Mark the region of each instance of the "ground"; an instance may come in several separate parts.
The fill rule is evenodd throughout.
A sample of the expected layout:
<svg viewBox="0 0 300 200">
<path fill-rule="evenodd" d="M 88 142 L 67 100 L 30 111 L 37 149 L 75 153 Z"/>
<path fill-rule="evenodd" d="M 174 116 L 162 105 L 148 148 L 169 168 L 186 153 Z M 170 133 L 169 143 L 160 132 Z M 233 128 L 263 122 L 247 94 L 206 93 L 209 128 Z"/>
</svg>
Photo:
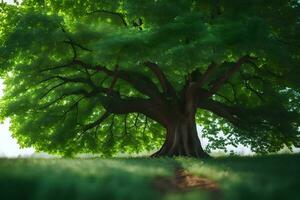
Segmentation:
<svg viewBox="0 0 300 200">
<path fill-rule="evenodd" d="M 266 200 L 297 199 L 300 194 L 299 188 L 300 184 L 300 154 L 293 155 L 281 155 L 250 157 L 233 157 L 204 160 L 199 160 L 179 157 L 174 159 L 166 158 L 129 158 L 107 159 L 100 158 L 86 159 L 0 159 L 0 199 L 45 200 L 49 199 L 66 200 L 70 199 L 75 200 L 105 199 L 110 200 L 152 200 L 156 199 L 169 200 L 215 199 L 234 200 L 261 199 Z"/>
</svg>

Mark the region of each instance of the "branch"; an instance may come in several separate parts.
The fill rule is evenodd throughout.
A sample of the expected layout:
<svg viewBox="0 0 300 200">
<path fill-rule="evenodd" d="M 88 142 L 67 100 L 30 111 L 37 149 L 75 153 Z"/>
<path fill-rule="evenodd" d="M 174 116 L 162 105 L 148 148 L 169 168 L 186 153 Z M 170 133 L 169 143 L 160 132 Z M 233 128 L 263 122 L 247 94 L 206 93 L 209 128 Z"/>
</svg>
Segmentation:
<svg viewBox="0 0 300 200">
<path fill-rule="evenodd" d="M 132 85 L 134 89 L 135 89 L 141 93 L 148 96 L 157 102 L 161 102 L 164 100 L 163 99 L 158 89 L 154 83 L 146 76 L 138 72 L 131 71 L 119 70 L 118 73 L 118 78 L 119 78 L 125 81 L 131 85 Z M 106 68 L 106 67 L 99 65 L 95 66 L 90 66 L 92 70 L 93 69 L 97 70 L 98 72 L 102 72 L 111 77 L 115 77 L 115 72 Z"/>
<path fill-rule="evenodd" d="M 73 56 L 72 61 L 71 61 L 68 63 L 67 64 L 55 67 L 43 69 L 44 70 L 40 70 L 40 72 L 44 72 L 46 71 L 58 69 L 67 67 L 73 65 L 77 64 L 76 63 L 75 59 L 76 60 L 78 56 L 77 50 L 76 52 L 76 47 L 78 47 L 83 50 L 91 52 L 93 51 L 76 42 L 70 37 L 68 36 L 66 36 L 68 40 L 64 40 L 63 42 L 70 45 L 72 49 L 73 53 Z M 65 34 L 66 32 L 64 28 L 63 27 L 62 30 Z"/>
<path fill-rule="evenodd" d="M 98 119 L 92 123 L 85 125 L 83 129 L 83 133 L 99 125 L 112 114 L 106 111 L 103 115 L 98 118 L 100 119 Z"/>
<path fill-rule="evenodd" d="M 67 44 L 70 44 L 73 52 L 73 59 L 72 60 L 78 59 L 77 58 L 77 52 L 75 46 L 75 44 L 73 43 L 71 38 L 67 36 L 66 36 L 68 39 L 69 40 Z M 62 30 L 65 34 L 67 32 L 65 30 L 62 26 Z M 64 42 L 66 43 L 65 40 Z"/>
<path fill-rule="evenodd" d="M 70 44 L 74 49 L 75 47 L 76 46 L 83 50 L 90 52 L 92 52 L 92 50 L 87 48 L 82 45 L 78 43 L 73 40 L 72 41 L 69 37 L 69 40 L 62 41 L 65 42 L 63 43 Z"/>
<path fill-rule="evenodd" d="M 40 109 L 44 109 L 49 107 L 54 104 L 60 101 L 61 100 L 62 100 L 66 97 L 74 95 L 79 95 L 88 96 L 89 93 L 83 89 L 78 89 L 80 90 L 71 91 L 67 93 L 62 94 L 62 95 L 53 101 L 49 103 L 48 104 L 41 107 Z"/>
<path fill-rule="evenodd" d="M 256 65 L 257 64 L 252 61 L 250 59 L 248 63 L 249 63 L 253 68 L 259 72 L 264 73 L 266 73 L 278 79 L 284 78 L 282 77 L 284 76 L 275 73 L 270 70 L 269 69 L 265 67 L 261 68 Z"/>
<path fill-rule="evenodd" d="M 80 83 L 85 83 L 89 85 L 90 84 L 88 80 L 84 78 L 80 77 L 73 78 L 65 77 L 58 75 L 54 76 L 52 76 L 45 80 L 46 82 L 46 80 L 48 81 L 54 79 L 59 79 L 65 82 L 69 82 Z"/>
<path fill-rule="evenodd" d="M 214 84 L 210 90 L 210 96 L 216 93 L 226 81 L 234 75 L 241 67 L 244 63 L 249 62 L 252 58 L 250 56 L 246 55 L 246 56 L 241 57 L 234 65 L 231 69 L 226 72 L 228 73 L 226 73 L 218 79 L 217 80 Z"/>
<path fill-rule="evenodd" d="M 115 116 L 114 114 L 112 117 L 111 123 L 109 127 L 109 129 L 112 136 L 113 134 L 113 128 L 114 124 Z"/>
<path fill-rule="evenodd" d="M 116 95 L 112 96 L 102 96 L 98 95 L 98 99 L 99 99 L 103 107 L 108 111 L 114 114 L 120 114 L 139 113 L 143 114 L 146 116 L 162 124 L 162 125 L 166 125 L 168 123 L 167 119 L 168 120 L 165 116 L 167 115 L 164 111 L 163 107 L 161 105 L 153 103 L 154 102 L 150 99 L 146 99 L 137 97 L 129 97 L 125 99 L 120 97 Z"/>
<path fill-rule="evenodd" d="M 69 67 L 73 65 L 77 65 L 76 64 L 72 59 L 72 61 L 66 64 L 53 67 L 46 68 L 38 71 L 40 72 L 40 73 L 53 70 L 64 68 Z"/>
<path fill-rule="evenodd" d="M 127 125 L 127 120 L 128 114 L 126 114 L 124 120 L 124 130 L 126 136 L 128 134 Z"/>
<path fill-rule="evenodd" d="M 143 63 L 147 67 L 155 74 L 159 81 L 161 86 L 163 89 L 164 93 L 169 94 L 173 96 L 176 96 L 176 92 L 172 85 L 171 84 L 157 64 L 149 61 Z"/>
<path fill-rule="evenodd" d="M 148 124 L 148 119 L 146 115 L 145 117 L 145 121 L 143 130 L 142 134 L 143 136 L 145 132 Z"/>
<path fill-rule="evenodd" d="M 122 79 L 128 83 L 133 86 L 134 89 L 145 95 L 146 95 L 152 99 L 156 102 L 159 103 L 163 102 L 163 98 L 161 94 L 156 86 L 151 79 L 150 79 L 146 76 L 142 74 L 137 72 L 127 71 L 120 71 L 117 73 L 119 73 L 118 77 L 121 79 Z"/>
<path fill-rule="evenodd" d="M 137 114 L 133 125 L 136 129 L 138 126 L 137 125 L 139 117 L 140 114 L 138 112 Z"/>
<path fill-rule="evenodd" d="M 111 83 L 111 85 L 109 89 L 109 93 L 111 93 L 118 79 L 118 77 L 119 65 L 116 65 L 115 67 L 113 79 Z"/>
<path fill-rule="evenodd" d="M 228 102 L 232 104 L 235 103 L 227 97 L 221 94 L 216 93 L 215 95 L 224 99 Z"/>
<path fill-rule="evenodd" d="M 62 82 L 54 86 L 45 92 L 40 98 L 41 99 L 42 99 L 52 91 L 57 88 L 65 84 L 66 84 L 66 82 Z"/>
<path fill-rule="evenodd" d="M 134 89 L 135 89 L 141 93 L 148 96 L 157 102 L 162 102 L 163 98 L 155 84 L 146 76 L 138 72 L 121 70 L 118 70 L 118 75 L 117 77 L 125 81 L 131 85 L 132 85 Z M 59 66 L 52 68 L 48 68 L 41 71 L 47 71 L 61 68 L 65 67 L 69 67 L 73 65 L 78 65 L 83 67 L 87 69 L 94 70 L 98 72 L 102 72 L 108 76 L 114 78 L 116 74 L 115 71 L 113 71 L 101 65 L 91 65 L 84 62 L 76 59 L 65 65 Z"/>
<path fill-rule="evenodd" d="M 201 99 L 198 103 L 198 108 L 201 108 L 210 111 L 219 116 L 226 119 L 233 124 L 237 126 L 239 125 L 240 118 L 239 120 L 238 115 L 237 108 L 235 107 L 231 107 L 226 105 L 226 104 L 216 101 L 209 99 L 210 100 L 201 101 Z"/>
<path fill-rule="evenodd" d="M 94 90 L 98 90 L 96 91 L 101 92 L 107 93 L 108 91 L 108 89 L 96 86 L 91 80 L 92 79 L 86 79 L 81 77 L 77 77 L 73 78 L 65 77 L 57 75 L 56 76 L 52 76 L 38 83 L 38 84 L 56 79 L 62 80 L 62 84 L 59 84 L 59 86 L 67 83 L 81 83 L 85 84 L 89 86 Z M 58 87 L 53 87 L 49 92 L 45 93 L 42 98 L 47 95 L 50 91 L 56 88 Z"/>
<path fill-rule="evenodd" d="M 123 114 L 136 112 L 141 113 L 156 121 L 160 122 L 161 124 L 166 125 L 167 123 L 166 115 L 163 108 L 164 98 L 159 91 L 155 84 L 146 76 L 138 72 L 119 70 L 118 71 L 117 77 L 125 81 L 131 85 L 134 89 L 147 96 L 151 99 L 137 98 L 129 98 L 123 99 L 117 91 L 113 91 L 112 88 L 94 87 L 91 85 L 93 90 L 89 95 L 93 96 L 97 95 L 105 109 L 112 113 L 117 114 Z M 73 60 L 71 65 L 78 65 L 83 67 L 89 70 L 92 70 L 103 73 L 109 77 L 113 78 L 116 74 L 115 72 L 101 65 L 91 65 L 79 60 Z M 63 80 L 63 84 L 68 81 L 78 81 L 90 84 L 87 79 L 83 78 L 70 78 L 59 76 L 53 76 L 56 78 Z M 49 91 L 43 95 L 47 95 L 50 91 Z M 50 79 L 54 77 L 50 77 Z M 52 88 L 52 90 L 56 88 Z"/>
<path fill-rule="evenodd" d="M 263 93 L 258 91 L 251 87 L 249 80 L 252 78 L 252 79 L 256 79 L 262 81 L 264 83 L 265 81 L 258 77 L 258 79 L 252 76 L 250 76 L 250 78 L 245 75 L 241 72 L 240 73 L 241 76 L 244 80 L 245 87 L 253 93 L 263 102 L 265 101 L 262 95 L 263 95 Z"/>
<path fill-rule="evenodd" d="M 201 88 L 207 81 L 215 70 L 217 66 L 216 63 L 212 62 L 207 68 L 203 75 L 201 76 L 200 80 L 195 83 L 194 86 L 197 90 L 197 88 Z"/>
<path fill-rule="evenodd" d="M 228 84 L 230 85 L 233 95 L 235 103 L 236 102 L 238 102 L 239 101 L 237 97 L 237 92 L 234 84 L 229 81 L 228 80 Z"/>
<path fill-rule="evenodd" d="M 262 95 L 263 95 L 263 94 L 257 91 L 251 87 L 249 83 L 248 84 L 246 80 L 245 83 L 246 88 L 255 94 L 256 94 L 256 95 L 263 103 L 265 101 Z"/>
<path fill-rule="evenodd" d="M 79 98 L 72 106 L 71 104 L 71 106 L 66 112 L 65 111 L 61 117 L 63 118 L 64 121 L 68 113 L 72 111 L 74 107 L 75 109 L 75 106 L 78 110 L 78 105 L 80 102 L 84 97 Z"/>
</svg>

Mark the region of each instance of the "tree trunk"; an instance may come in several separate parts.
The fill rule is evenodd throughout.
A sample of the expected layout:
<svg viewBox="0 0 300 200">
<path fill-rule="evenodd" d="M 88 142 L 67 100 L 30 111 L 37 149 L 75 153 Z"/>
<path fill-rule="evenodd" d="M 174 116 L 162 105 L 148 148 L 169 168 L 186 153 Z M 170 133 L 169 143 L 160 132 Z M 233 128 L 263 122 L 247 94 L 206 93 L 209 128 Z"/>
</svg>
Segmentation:
<svg viewBox="0 0 300 200">
<path fill-rule="evenodd" d="M 197 132 L 195 120 L 195 115 L 191 116 L 181 116 L 180 119 L 177 119 L 166 127 L 167 132 L 166 139 L 163 145 L 160 150 L 153 154 L 152 157 L 167 156 L 171 157 L 176 156 L 184 156 L 200 158 L 205 158 L 210 157 L 202 148 Z"/>
</svg>

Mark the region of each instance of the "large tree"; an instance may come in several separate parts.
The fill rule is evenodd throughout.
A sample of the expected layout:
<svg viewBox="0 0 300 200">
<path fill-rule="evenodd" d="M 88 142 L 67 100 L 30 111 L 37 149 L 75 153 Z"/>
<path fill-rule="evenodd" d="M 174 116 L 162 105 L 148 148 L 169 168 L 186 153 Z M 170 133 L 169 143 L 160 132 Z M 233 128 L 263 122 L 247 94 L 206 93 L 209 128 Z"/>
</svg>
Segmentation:
<svg viewBox="0 0 300 200">
<path fill-rule="evenodd" d="M 207 156 L 199 141 L 196 128 L 196 123 L 203 125 L 203 134 L 211 141 L 207 149 L 222 148 L 229 144 L 235 145 L 240 144 L 251 146 L 252 150 L 261 153 L 274 152 L 286 147 L 300 146 L 300 65 L 300 5 L 298 0 L 275 0 L 271 2 L 266 0 L 140 0 L 136 1 L 130 0 L 65 0 L 24 0 L 21 5 L 11 5 L 1 4 L 0 23 L 0 54 L 1 76 L 5 81 L 5 94 L 1 101 L 1 120 L 9 117 L 12 125 L 11 130 L 22 146 L 32 146 L 41 151 L 65 154 L 92 152 L 104 155 L 112 155 L 119 152 L 138 152 L 161 147 L 153 156 L 174 156 L 179 155 L 199 157 Z"/>
</svg>

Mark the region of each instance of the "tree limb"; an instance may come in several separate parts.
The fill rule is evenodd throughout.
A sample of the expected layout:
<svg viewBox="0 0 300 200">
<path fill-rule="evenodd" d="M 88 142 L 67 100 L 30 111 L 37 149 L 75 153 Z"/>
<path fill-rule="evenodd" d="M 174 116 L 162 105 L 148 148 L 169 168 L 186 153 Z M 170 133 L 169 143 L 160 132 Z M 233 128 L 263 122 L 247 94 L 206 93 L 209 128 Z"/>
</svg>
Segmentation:
<svg viewBox="0 0 300 200">
<path fill-rule="evenodd" d="M 165 114 L 163 114 L 164 110 L 164 98 L 159 91 L 155 84 L 146 76 L 141 73 L 121 70 L 118 71 L 117 77 L 123 80 L 132 85 L 134 89 L 151 98 L 150 99 L 138 98 L 121 98 L 119 93 L 115 91 L 111 93 L 108 91 L 112 91 L 111 88 L 96 87 L 90 83 L 87 79 L 81 77 L 73 78 L 64 77 L 59 75 L 48 79 L 55 78 L 62 80 L 64 85 L 67 81 L 75 82 L 82 82 L 88 84 L 92 87 L 92 91 L 85 97 L 98 95 L 97 96 L 105 108 L 105 109 L 112 113 L 117 114 L 125 114 L 129 113 L 138 112 L 148 116 L 153 119 L 163 124 L 167 124 L 167 119 Z M 76 59 L 72 61 L 72 65 L 76 65 L 81 66 L 88 69 L 103 73 L 109 77 L 114 78 L 116 74 L 115 72 L 101 65 L 91 65 Z M 50 89 L 52 90 L 60 86 L 55 87 Z M 47 95 L 50 91 L 43 95 Z"/>
<path fill-rule="evenodd" d="M 71 105 L 67 111 L 65 111 L 61 117 L 62 117 L 64 121 L 66 117 L 69 112 L 70 112 L 75 108 L 77 108 L 78 110 L 77 106 L 78 108 L 78 105 L 83 98 L 84 100 L 84 97 L 80 97 L 75 103 Z"/>
<path fill-rule="evenodd" d="M 125 81 L 131 85 L 132 85 L 134 89 L 145 95 L 146 95 L 154 100 L 158 103 L 162 103 L 163 99 L 158 89 L 154 83 L 146 76 L 138 72 L 121 70 L 118 70 L 118 75 L 117 77 Z M 93 69 L 99 72 L 102 72 L 107 75 L 111 77 L 115 77 L 115 72 L 111 70 L 110 70 L 104 66 L 100 65 L 96 65 L 96 66 L 89 65 L 81 61 L 77 61 L 77 64 L 84 65 L 82 66 L 87 66 L 91 69 Z"/>
<path fill-rule="evenodd" d="M 133 126 L 137 128 L 138 126 L 137 125 L 139 117 L 139 115 L 141 114 L 137 113 Z"/>
<path fill-rule="evenodd" d="M 83 133 L 95 127 L 100 124 L 111 115 L 111 113 L 107 111 L 104 111 L 106 112 L 102 115 L 95 121 L 84 126 L 83 131 Z"/>
<path fill-rule="evenodd" d="M 143 130 L 142 134 L 143 136 L 145 132 L 148 124 L 148 118 L 149 117 L 145 116 L 145 121 Z"/>
<path fill-rule="evenodd" d="M 138 72 L 121 70 L 118 70 L 118 75 L 117 77 L 125 81 L 131 85 L 133 86 L 133 88 L 145 95 L 146 95 L 154 100 L 158 103 L 162 103 L 163 99 L 158 89 L 151 79 L 150 79 L 146 76 Z M 65 65 L 44 69 L 41 71 L 46 71 L 53 70 L 61 68 L 69 67 L 73 65 L 78 65 L 88 69 L 97 71 L 98 72 L 102 72 L 108 76 L 114 78 L 116 74 L 115 71 L 113 71 L 101 65 L 91 65 L 77 59 L 76 59 Z"/>
<path fill-rule="evenodd" d="M 202 101 L 200 100 L 198 103 L 198 108 L 201 108 L 212 112 L 218 116 L 224 118 L 234 125 L 239 126 L 239 122 L 240 120 L 238 116 L 238 109 L 235 107 L 227 106 L 226 104 L 216 101 L 210 99 L 206 99 L 208 100 Z"/>
<path fill-rule="evenodd" d="M 43 72 L 55 70 L 63 68 L 69 67 L 73 65 L 77 65 L 76 64 L 72 59 L 72 61 L 66 64 L 61 65 L 53 67 L 45 68 L 41 70 L 37 71 L 39 72 Z"/>
<path fill-rule="evenodd" d="M 77 95 L 88 96 L 89 93 L 83 89 L 78 89 L 80 90 L 71 91 L 63 94 L 59 97 L 53 101 L 41 107 L 40 109 L 44 109 L 49 107 L 54 104 L 60 101 L 61 100 L 62 100 L 66 97 L 74 95 Z"/>
<path fill-rule="evenodd" d="M 52 76 L 46 79 L 39 82 L 39 84 L 45 82 L 55 79 L 63 80 L 62 81 L 62 83 L 57 86 L 60 86 L 67 83 L 81 83 L 85 84 L 89 86 L 94 90 L 98 90 L 96 91 L 106 93 L 108 92 L 108 89 L 101 87 L 96 86 L 90 79 L 86 79 L 81 77 L 77 77 L 73 78 L 60 76 L 61 75 L 55 75 L 57 76 Z M 47 95 L 50 91 L 58 87 L 53 87 L 49 92 L 42 96 L 42 98 Z"/>
<path fill-rule="evenodd" d="M 56 84 L 56 85 L 52 87 L 43 94 L 40 98 L 41 99 L 42 99 L 46 96 L 52 91 L 57 88 L 65 84 L 66 84 L 66 82 L 62 82 L 58 84 Z"/>
<path fill-rule="evenodd" d="M 210 96 L 216 93 L 226 81 L 234 75 L 241 67 L 244 63 L 250 62 L 252 58 L 248 55 L 241 57 L 234 65 L 232 68 L 227 71 L 224 75 L 217 79 L 217 80 L 214 84 L 210 90 Z"/>
<path fill-rule="evenodd" d="M 150 99 L 145 99 L 137 97 L 129 97 L 125 99 L 120 97 L 121 96 L 98 96 L 99 99 L 102 104 L 106 110 L 114 114 L 120 114 L 139 113 L 143 114 L 146 116 L 164 125 L 168 124 L 168 119 L 166 118 L 166 114 L 161 106 L 153 103 L 154 102 Z"/>
<path fill-rule="evenodd" d="M 110 94 L 113 89 L 118 79 L 118 77 L 119 65 L 116 65 L 115 67 L 113 79 L 110 86 L 109 91 Z"/>
<path fill-rule="evenodd" d="M 128 114 L 126 114 L 124 118 L 124 132 L 126 136 L 128 134 L 127 121 Z"/>
<path fill-rule="evenodd" d="M 263 94 L 257 91 L 253 88 L 251 87 L 249 83 L 248 84 L 246 80 L 245 82 L 245 87 L 252 92 L 263 102 L 265 101 L 262 95 L 263 95 Z"/>
<path fill-rule="evenodd" d="M 161 86 L 162 87 L 165 94 L 172 95 L 174 97 L 176 97 L 176 92 L 172 85 L 166 77 L 164 73 L 162 71 L 157 64 L 149 61 L 143 63 L 147 67 L 155 74 L 159 81 Z"/>
<path fill-rule="evenodd" d="M 90 52 L 92 52 L 92 50 L 87 48 L 82 45 L 78 43 L 73 40 L 69 39 L 70 40 L 64 40 L 63 42 L 67 44 L 69 44 L 73 47 L 71 48 L 75 48 L 75 46 L 76 46 L 83 50 Z"/>
<path fill-rule="evenodd" d="M 202 87 L 207 81 L 215 70 L 217 66 L 216 63 L 212 62 L 207 68 L 203 75 L 201 76 L 200 80 L 199 80 L 195 83 L 193 87 L 195 87 L 197 89 Z"/>
</svg>

